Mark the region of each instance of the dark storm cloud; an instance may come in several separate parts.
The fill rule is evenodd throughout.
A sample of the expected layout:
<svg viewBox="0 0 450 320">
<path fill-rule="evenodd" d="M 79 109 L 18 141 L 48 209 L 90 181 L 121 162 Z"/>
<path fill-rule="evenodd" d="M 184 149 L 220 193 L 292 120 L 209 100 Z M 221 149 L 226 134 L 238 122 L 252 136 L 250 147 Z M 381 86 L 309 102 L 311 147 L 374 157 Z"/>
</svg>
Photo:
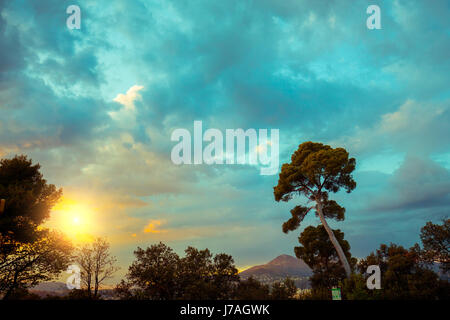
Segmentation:
<svg viewBox="0 0 450 320">
<path fill-rule="evenodd" d="M 379 211 L 408 210 L 424 208 L 447 207 L 450 205 L 450 171 L 432 160 L 413 157 L 407 157 L 402 165 L 391 177 L 387 188 L 381 192 L 380 196 L 373 201 L 370 208 L 375 211 Z"/>
<path fill-rule="evenodd" d="M 82 11 L 82 29 L 69 31 L 65 26 L 65 9 L 71 1 L 9 1 L 0 3 L 0 151 L 3 156 L 26 152 L 42 164 L 46 174 L 57 184 L 82 188 L 95 187 L 114 196 L 120 195 L 150 204 L 125 213 L 140 219 L 167 219 L 164 227 L 176 229 L 197 226 L 218 231 L 216 236 L 195 231 L 192 242 L 219 248 L 235 248 L 244 243 L 246 247 L 232 250 L 243 257 L 251 251 L 252 259 L 276 255 L 281 251 L 291 253 L 295 235 L 283 236 L 280 227 L 294 204 L 275 203 L 272 192 L 278 177 L 260 177 L 255 167 L 173 167 L 169 157 L 172 145 L 169 138 L 173 128 L 191 128 L 194 120 L 203 120 L 205 128 L 279 128 L 281 137 L 281 165 L 302 141 L 312 140 L 344 146 L 357 158 L 358 170 L 355 174 L 359 186 L 351 195 L 334 195 L 347 209 L 347 220 L 334 226 L 344 230 L 357 255 L 366 253 L 373 243 L 388 239 L 409 242 L 416 238 L 418 227 L 428 219 L 438 218 L 449 206 L 448 191 L 449 101 L 449 13 L 447 1 L 378 1 L 382 11 L 382 30 L 369 31 L 365 26 L 366 10 L 371 1 L 185 1 L 78 1 Z M 112 101 L 119 93 L 124 95 L 134 85 L 142 86 L 138 97 L 128 106 Z M 393 155 L 381 163 L 373 159 L 386 153 Z M 127 230 L 141 231 L 142 226 L 130 224 Z M 441 165 L 431 161 L 432 156 L 444 159 Z M 312 215 L 303 224 L 317 223 Z"/>
</svg>

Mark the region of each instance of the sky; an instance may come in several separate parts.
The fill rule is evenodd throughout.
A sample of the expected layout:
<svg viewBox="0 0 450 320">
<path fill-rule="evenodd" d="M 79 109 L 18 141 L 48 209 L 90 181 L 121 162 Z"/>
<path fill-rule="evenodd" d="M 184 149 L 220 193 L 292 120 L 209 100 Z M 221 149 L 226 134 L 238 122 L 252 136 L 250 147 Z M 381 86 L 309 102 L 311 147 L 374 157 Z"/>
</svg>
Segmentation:
<svg viewBox="0 0 450 320">
<path fill-rule="evenodd" d="M 0 0 L 0 157 L 5 158 L 24 153 L 41 165 L 44 178 L 64 190 L 63 199 L 53 210 L 47 226 L 61 230 L 77 241 L 86 241 L 96 236 L 107 237 L 120 266 L 119 278 L 133 259 L 133 250 L 162 241 L 182 255 L 187 245 L 231 254 L 239 268 L 264 263 L 284 253 L 293 255 L 299 233 L 309 225 L 318 225 L 319 219 L 311 213 L 294 233 L 283 234 L 280 225 L 290 217 L 289 211 L 302 199 L 280 204 L 274 200 L 273 191 L 279 175 L 261 175 L 256 165 L 175 165 L 169 156 L 175 144 L 170 138 L 174 128 L 185 128 L 192 131 L 194 120 L 201 120 L 204 128 L 231 129 L 279 129 L 280 164 L 290 161 L 290 156 L 303 141 L 314 141 L 345 148 L 357 162 L 354 178 L 358 185 L 352 193 L 339 192 L 330 196 L 346 208 L 346 219 L 341 222 L 331 222 L 331 226 L 344 231 L 354 257 L 364 257 L 384 243 L 392 242 L 408 247 L 419 241 L 420 228 L 428 221 L 438 222 L 450 213 L 450 5 L 448 1 L 377 0 L 363 1 L 262 0 L 192 1 L 10 1 Z M 81 8 L 81 29 L 68 30 L 66 8 L 74 3 Z M 381 30 L 366 28 L 367 6 L 377 4 L 381 11 Z"/>
</svg>

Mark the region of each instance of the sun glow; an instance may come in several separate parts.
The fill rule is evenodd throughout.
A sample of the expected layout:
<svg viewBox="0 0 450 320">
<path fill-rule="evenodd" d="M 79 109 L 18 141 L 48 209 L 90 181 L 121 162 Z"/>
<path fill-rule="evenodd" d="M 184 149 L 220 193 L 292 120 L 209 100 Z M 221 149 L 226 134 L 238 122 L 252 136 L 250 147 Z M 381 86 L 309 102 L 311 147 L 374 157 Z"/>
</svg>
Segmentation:
<svg viewBox="0 0 450 320">
<path fill-rule="evenodd" d="M 89 236 L 94 232 L 95 222 L 94 224 L 95 210 L 86 203 L 80 203 L 75 200 L 63 197 L 53 208 L 49 222 L 49 226 L 58 229 L 74 240 L 84 242 L 89 241 L 93 236 Z"/>
</svg>

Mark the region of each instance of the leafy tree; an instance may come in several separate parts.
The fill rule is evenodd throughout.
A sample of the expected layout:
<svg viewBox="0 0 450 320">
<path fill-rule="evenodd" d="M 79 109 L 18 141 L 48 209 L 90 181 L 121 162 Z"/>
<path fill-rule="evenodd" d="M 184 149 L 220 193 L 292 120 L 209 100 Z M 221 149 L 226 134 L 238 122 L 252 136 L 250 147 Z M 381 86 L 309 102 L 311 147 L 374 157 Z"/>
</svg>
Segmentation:
<svg viewBox="0 0 450 320">
<path fill-rule="evenodd" d="M 6 201 L 4 212 L 0 216 L 0 235 L 15 241 L 24 242 L 31 242 L 38 236 L 37 227 L 41 224 L 49 217 L 50 211 L 53 206 L 59 199 L 62 194 L 62 189 L 57 190 L 55 186 L 47 183 L 40 172 L 40 164 L 33 165 L 32 160 L 22 155 L 9 159 L 4 159 L 0 160 L 0 199 L 5 199 Z M 3 250 L 7 250 L 4 246 Z"/>
<path fill-rule="evenodd" d="M 298 240 L 302 246 L 295 247 L 294 251 L 297 257 L 302 260 L 313 270 L 313 274 L 310 279 L 311 285 L 316 292 L 326 288 L 326 295 L 329 296 L 329 288 L 336 286 L 346 277 L 345 271 L 340 262 L 335 248 L 331 242 L 329 237 L 323 225 L 318 225 L 317 227 L 309 226 L 302 232 Z M 351 256 L 349 243 L 344 238 L 344 233 L 339 230 L 332 230 L 335 237 L 339 243 L 347 259 L 354 265 L 357 261 Z"/>
<path fill-rule="evenodd" d="M 126 281 L 122 279 L 118 285 L 114 288 L 114 292 L 117 297 L 121 300 L 145 300 L 145 296 L 142 288 L 133 288 L 133 286 L 131 282 L 130 281 Z"/>
<path fill-rule="evenodd" d="M 169 247 L 161 242 L 144 250 L 139 247 L 135 253 L 136 259 L 129 268 L 126 281 L 122 281 L 115 289 L 117 295 L 124 299 L 149 299 L 162 300 L 185 299 L 193 300 L 202 299 L 214 300 L 219 299 L 231 299 L 239 280 L 238 271 L 231 256 L 223 253 L 213 256 L 208 249 L 200 250 L 189 246 L 185 251 L 186 255 L 182 259 Z"/>
<path fill-rule="evenodd" d="M 179 278 L 180 294 L 181 298 L 189 300 L 195 300 L 206 299 L 211 295 L 213 290 L 212 279 L 213 274 L 212 255 L 208 249 L 201 250 L 191 247 L 189 247 L 185 250 L 186 256 L 179 261 Z"/>
<path fill-rule="evenodd" d="M 423 246 L 423 250 L 420 251 L 424 260 L 430 263 L 436 262 L 440 263 L 440 268 L 444 273 L 448 273 L 450 269 L 450 219 L 444 219 L 442 225 L 434 224 L 431 222 L 427 222 L 425 226 L 421 228 L 421 232 L 420 236 Z"/>
<path fill-rule="evenodd" d="M 110 279 L 118 269 L 115 265 L 116 259 L 109 251 L 110 247 L 109 243 L 103 238 L 97 238 L 91 243 L 86 244 L 79 248 L 75 260 L 81 268 L 81 280 L 87 293 L 87 297 L 97 299 L 99 287 L 103 284 L 105 280 Z"/>
<path fill-rule="evenodd" d="M 236 288 L 235 294 L 235 298 L 239 300 L 266 300 L 270 299 L 270 290 L 269 286 L 260 282 L 252 277 L 248 278 L 248 279 L 240 281 Z"/>
<path fill-rule="evenodd" d="M 4 211 L 0 215 L 0 294 L 3 294 L 3 300 L 20 295 L 20 292 L 42 281 L 47 281 L 53 278 L 66 268 L 70 260 L 71 244 L 60 234 L 45 229 L 40 226 L 49 216 L 51 208 L 58 200 L 62 193 L 61 189 L 57 190 L 55 186 L 47 183 L 40 172 L 40 164 L 33 165 L 32 160 L 24 156 L 15 156 L 13 159 L 0 159 L 0 198 L 6 200 Z"/>
<path fill-rule="evenodd" d="M 276 300 L 288 300 L 293 299 L 297 292 L 297 288 L 293 280 L 289 278 L 287 278 L 282 282 L 278 282 L 280 281 L 274 282 L 272 286 L 270 295 L 271 299 Z"/>
<path fill-rule="evenodd" d="M 223 299 L 231 299 L 235 286 L 239 280 L 238 271 L 234 264 L 233 258 L 226 254 L 221 253 L 213 257 L 208 249 L 200 250 L 189 246 L 185 251 L 186 256 L 180 260 L 179 274 L 180 280 L 180 298 L 189 300 L 196 299 L 208 299 L 212 300 Z"/>
<path fill-rule="evenodd" d="M 278 184 L 274 188 L 274 196 L 276 201 L 288 201 L 297 195 L 303 195 L 309 202 L 313 202 L 314 206 L 306 206 L 298 205 L 291 210 L 292 217 L 283 224 L 283 232 L 287 233 L 298 228 L 300 224 L 311 209 L 315 210 L 333 245 L 345 270 L 347 276 L 350 276 L 351 270 L 350 265 L 344 252 L 328 224 L 325 218 L 335 219 L 339 221 L 344 219 L 345 208 L 341 207 L 333 200 L 329 200 L 328 195 L 329 192 L 337 193 L 342 187 L 349 193 L 357 186 L 351 174 L 355 168 L 355 158 L 349 158 L 348 152 L 342 148 L 331 148 L 330 146 L 312 142 L 306 142 L 299 145 L 298 150 L 294 152 L 291 158 L 291 162 L 283 164 L 279 177 Z"/>
<path fill-rule="evenodd" d="M 166 300 L 173 300 L 177 297 L 178 289 L 179 256 L 168 246 L 160 242 L 159 244 L 153 245 L 144 250 L 138 247 L 134 254 L 136 258 L 128 270 L 127 280 L 118 287 L 116 291 L 121 293 L 122 297 L 129 295 L 133 296 L 135 291 L 139 293 L 139 299 Z M 126 294 L 126 288 L 130 290 Z"/>
<path fill-rule="evenodd" d="M 15 291 L 30 288 L 43 281 L 48 281 L 56 277 L 62 271 L 67 269 L 71 259 L 71 252 L 72 248 L 71 243 L 60 234 L 46 230 L 41 230 L 38 239 L 32 243 L 21 243 L 15 242 L 13 249 L 8 251 L 8 254 L 0 254 L 0 293 L 3 293 L 3 299 L 8 299 L 13 296 Z"/>
<path fill-rule="evenodd" d="M 214 256 L 214 268 L 213 280 L 215 291 L 213 298 L 216 299 L 231 299 L 234 293 L 234 290 L 240 279 L 238 274 L 238 270 L 234 264 L 234 260 L 231 255 L 228 255 L 224 253 L 221 253 Z"/>
<path fill-rule="evenodd" d="M 342 289 L 342 293 L 343 299 L 348 300 L 369 300 L 380 299 L 379 290 L 370 290 L 367 288 L 366 279 L 362 274 L 358 274 L 354 273 L 348 278 L 344 279 L 340 285 L 339 285 Z"/>
<path fill-rule="evenodd" d="M 439 280 L 438 275 L 433 271 L 423 267 L 420 257 L 413 248 L 409 250 L 397 245 L 391 243 L 389 246 L 382 244 L 378 250 L 372 253 L 358 263 L 358 267 L 361 273 L 364 273 L 369 265 L 379 265 L 381 273 L 381 297 L 385 299 L 448 299 L 449 295 L 449 285 L 447 281 Z"/>
</svg>

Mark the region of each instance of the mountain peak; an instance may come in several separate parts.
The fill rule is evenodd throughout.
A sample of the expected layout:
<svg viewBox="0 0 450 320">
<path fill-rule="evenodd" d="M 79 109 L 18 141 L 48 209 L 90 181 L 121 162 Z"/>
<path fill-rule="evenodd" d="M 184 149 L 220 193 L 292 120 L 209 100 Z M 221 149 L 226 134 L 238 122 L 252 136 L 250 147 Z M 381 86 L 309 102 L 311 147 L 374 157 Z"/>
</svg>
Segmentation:
<svg viewBox="0 0 450 320">
<path fill-rule="evenodd" d="M 277 256 L 276 258 L 267 263 L 267 265 L 272 265 L 287 264 L 298 263 L 300 260 L 302 263 L 302 260 L 296 258 L 290 255 L 284 254 Z"/>
<path fill-rule="evenodd" d="M 295 279 L 301 279 L 306 281 L 309 276 L 313 273 L 303 260 L 294 257 L 286 254 L 282 254 L 265 264 L 252 267 L 241 272 L 240 275 L 243 280 L 252 277 L 263 282 L 268 283 L 281 280 L 287 277 Z"/>
</svg>

